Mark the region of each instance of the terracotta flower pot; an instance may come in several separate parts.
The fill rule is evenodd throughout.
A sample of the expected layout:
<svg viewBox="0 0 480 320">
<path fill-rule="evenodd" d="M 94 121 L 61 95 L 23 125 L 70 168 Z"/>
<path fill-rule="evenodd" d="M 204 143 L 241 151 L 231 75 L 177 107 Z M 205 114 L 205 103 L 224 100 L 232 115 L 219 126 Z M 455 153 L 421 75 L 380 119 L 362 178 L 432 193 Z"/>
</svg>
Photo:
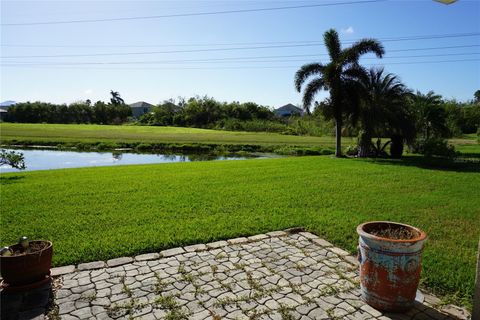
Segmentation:
<svg viewBox="0 0 480 320">
<path fill-rule="evenodd" d="M 0 271 L 5 283 L 12 287 L 20 286 L 24 286 L 42 281 L 50 274 L 50 270 L 53 251 L 51 242 L 43 240 L 30 241 L 30 244 L 47 244 L 44 248 L 38 251 L 30 253 L 26 253 L 21 255 L 5 256 L 0 256 Z M 19 243 L 10 247 L 12 251 L 18 251 L 22 248 Z"/>
<path fill-rule="evenodd" d="M 374 221 L 361 224 L 356 228 L 359 235 L 359 256 L 361 289 L 362 299 L 371 306 L 379 310 L 399 312 L 407 310 L 413 306 L 420 278 L 421 268 L 421 257 L 426 236 L 424 232 L 417 228 L 403 224 L 385 221 Z M 386 230 L 396 233 L 402 233 L 410 235 L 405 239 L 392 237 L 387 235 L 380 235 Z"/>
</svg>

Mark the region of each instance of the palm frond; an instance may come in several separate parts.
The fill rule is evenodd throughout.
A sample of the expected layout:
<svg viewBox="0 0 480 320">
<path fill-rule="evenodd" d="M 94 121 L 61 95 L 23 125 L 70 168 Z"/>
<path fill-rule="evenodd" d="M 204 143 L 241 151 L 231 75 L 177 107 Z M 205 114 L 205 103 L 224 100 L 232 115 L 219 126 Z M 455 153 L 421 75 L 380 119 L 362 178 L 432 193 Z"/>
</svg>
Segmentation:
<svg viewBox="0 0 480 320">
<path fill-rule="evenodd" d="M 336 30 L 332 29 L 330 29 L 324 33 L 324 42 L 330 57 L 332 61 L 333 61 L 337 60 L 340 56 L 341 52 L 341 46 L 338 34 Z"/>
<path fill-rule="evenodd" d="M 361 56 L 367 53 L 374 53 L 378 58 L 382 58 L 385 53 L 384 47 L 380 42 L 374 39 L 363 39 L 353 44 L 351 47 L 344 49 L 342 53 L 342 58 L 341 60 L 345 63 L 357 63 Z"/>
<path fill-rule="evenodd" d="M 307 86 L 305 87 L 303 95 L 303 106 L 305 110 L 309 115 L 310 112 L 310 107 L 313 101 L 315 95 L 320 91 L 326 88 L 324 80 L 322 77 L 318 77 L 309 82 Z"/>
<path fill-rule="evenodd" d="M 324 65 L 320 63 L 312 63 L 304 65 L 296 72 L 294 82 L 296 90 L 299 92 L 301 91 L 301 88 L 305 81 L 310 77 L 314 75 L 322 75 L 325 69 Z"/>
</svg>

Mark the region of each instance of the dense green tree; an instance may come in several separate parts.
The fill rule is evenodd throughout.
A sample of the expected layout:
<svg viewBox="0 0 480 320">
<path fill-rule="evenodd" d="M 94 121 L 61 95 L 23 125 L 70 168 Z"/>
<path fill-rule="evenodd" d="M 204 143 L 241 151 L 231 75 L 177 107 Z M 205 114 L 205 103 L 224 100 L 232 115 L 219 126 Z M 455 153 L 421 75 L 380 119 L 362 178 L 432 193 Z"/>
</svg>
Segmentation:
<svg viewBox="0 0 480 320">
<path fill-rule="evenodd" d="M 176 105 L 170 101 L 166 101 L 154 107 L 150 113 L 146 113 L 140 118 L 140 122 L 151 125 L 160 126 L 170 126 L 174 124 L 174 118 L 177 113 L 181 112 L 182 108 Z"/>
<path fill-rule="evenodd" d="M 379 58 L 383 56 L 384 52 L 384 48 L 377 40 L 371 39 L 364 39 L 357 42 L 347 48 L 342 49 L 338 34 L 335 30 L 331 29 L 324 33 L 324 42 L 328 52 L 331 61 L 326 64 L 318 63 L 313 63 L 302 66 L 296 73 L 295 78 L 295 87 L 298 92 L 301 92 L 303 86 L 309 79 L 313 78 L 305 87 L 303 91 L 303 104 L 305 109 L 308 113 L 315 96 L 320 90 L 327 90 L 330 94 L 330 103 L 326 106 L 330 109 L 325 112 L 331 114 L 335 120 L 336 126 L 336 157 L 342 156 L 341 143 L 341 136 L 344 117 L 355 115 L 358 104 L 357 98 L 357 86 L 356 81 L 363 70 L 359 65 L 359 58 L 366 53 L 373 53 Z"/>
</svg>

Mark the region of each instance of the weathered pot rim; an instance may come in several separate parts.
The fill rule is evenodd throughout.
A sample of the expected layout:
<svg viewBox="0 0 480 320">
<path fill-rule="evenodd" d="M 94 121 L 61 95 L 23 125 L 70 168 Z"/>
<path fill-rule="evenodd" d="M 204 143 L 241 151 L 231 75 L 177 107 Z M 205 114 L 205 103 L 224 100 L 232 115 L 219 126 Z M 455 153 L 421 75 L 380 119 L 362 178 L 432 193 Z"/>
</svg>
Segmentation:
<svg viewBox="0 0 480 320">
<path fill-rule="evenodd" d="M 45 251 L 51 248 L 52 246 L 53 245 L 51 241 L 47 240 L 28 240 L 31 242 L 43 242 L 48 243 L 48 246 L 39 251 L 24 254 L 15 256 L 0 256 L 0 259 L 11 259 L 24 257 L 34 255 L 40 254 Z M 13 244 L 12 246 L 9 247 L 13 247 Z M 17 245 L 16 243 L 15 245 Z"/>
<path fill-rule="evenodd" d="M 357 233 L 362 237 L 374 240 L 378 240 L 383 241 L 395 243 L 413 243 L 424 240 L 428 237 L 425 232 L 418 228 L 410 225 L 401 223 L 389 221 L 368 221 L 357 226 Z M 375 224 L 385 224 L 402 226 L 413 230 L 417 232 L 418 236 L 412 239 L 403 239 L 405 240 L 397 239 L 392 239 L 383 237 L 379 237 L 369 233 L 363 229 L 368 225 L 372 225 Z"/>
</svg>

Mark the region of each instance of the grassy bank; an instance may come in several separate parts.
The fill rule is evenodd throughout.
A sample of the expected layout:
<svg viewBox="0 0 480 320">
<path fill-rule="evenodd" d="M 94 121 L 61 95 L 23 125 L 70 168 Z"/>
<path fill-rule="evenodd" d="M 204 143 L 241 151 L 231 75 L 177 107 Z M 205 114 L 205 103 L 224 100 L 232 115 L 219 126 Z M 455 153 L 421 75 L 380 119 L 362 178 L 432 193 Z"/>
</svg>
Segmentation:
<svg viewBox="0 0 480 320">
<path fill-rule="evenodd" d="M 211 152 L 220 151 L 274 152 L 282 154 L 330 154 L 335 146 L 335 139 L 331 136 L 318 137 L 285 135 L 272 133 L 223 131 L 193 128 L 175 127 L 92 125 L 34 124 L 0 123 L 0 142 L 4 145 L 37 145 L 56 146 L 89 150 L 90 149 L 109 150 L 117 148 L 131 148 L 141 150 L 156 150 L 176 152 Z M 480 154 L 480 147 L 476 135 L 465 135 L 464 137 L 451 139 L 450 143 L 454 145 L 458 151 L 468 154 Z M 343 147 L 356 144 L 356 138 L 342 137 L 342 143 Z"/>
<path fill-rule="evenodd" d="M 99 142 L 110 143 L 146 143 L 159 144 L 163 143 L 186 144 L 226 144 L 255 145 L 288 145 L 333 147 L 336 141 L 331 137 L 294 136 L 270 133 L 224 131 L 193 128 L 173 127 L 133 126 L 78 125 L 46 124 L 27 124 L 1 123 L 0 127 L 2 143 L 22 142 L 23 141 L 39 143 L 64 143 L 72 142 L 95 143 Z"/>
<path fill-rule="evenodd" d="M 480 233 L 480 198 L 478 192 L 480 173 L 423 169 L 410 164 L 392 161 L 375 162 L 350 159 L 333 159 L 329 157 L 303 157 L 297 158 L 266 159 L 229 162 L 209 162 L 93 168 L 29 172 L 1 175 L 1 245 L 15 243 L 20 235 L 54 240 L 55 248 L 54 265 L 61 265 L 156 251 L 166 248 L 254 234 L 296 226 L 303 226 L 354 253 L 357 244 L 356 225 L 367 220 L 392 220 L 412 224 L 424 229 L 429 236 L 424 255 L 423 283 L 431 288 L 454 295 L 463 302 L 472 298 L 477 244 Z"/>
</svg>

